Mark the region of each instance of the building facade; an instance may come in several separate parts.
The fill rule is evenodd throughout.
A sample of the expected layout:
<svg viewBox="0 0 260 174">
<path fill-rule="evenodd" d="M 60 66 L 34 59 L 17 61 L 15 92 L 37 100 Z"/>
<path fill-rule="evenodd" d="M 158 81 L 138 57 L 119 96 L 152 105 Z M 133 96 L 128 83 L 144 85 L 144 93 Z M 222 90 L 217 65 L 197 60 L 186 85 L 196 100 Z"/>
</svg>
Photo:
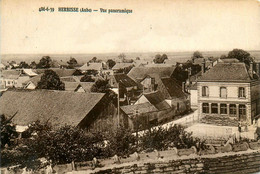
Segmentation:
<svg viewBox="0 0 260 174">
<path fill-rule="evenodd" d="M 198 108 L 199 116 L 202 118 L 206 116 L 212 116 L 223 120 L 227 118 L 232 122 L 234 127 L 234 121 L 243 125 L 252 125 L 254 121 L 258 119 L 260 112 L 260 95 L 259 91 L 260 89 L 259 72 L 254 72 L 252 64 L 248 70 L 244 63 L 219 63 L 207 72 L 198 80 L 197 85 Z"/>
</svg>

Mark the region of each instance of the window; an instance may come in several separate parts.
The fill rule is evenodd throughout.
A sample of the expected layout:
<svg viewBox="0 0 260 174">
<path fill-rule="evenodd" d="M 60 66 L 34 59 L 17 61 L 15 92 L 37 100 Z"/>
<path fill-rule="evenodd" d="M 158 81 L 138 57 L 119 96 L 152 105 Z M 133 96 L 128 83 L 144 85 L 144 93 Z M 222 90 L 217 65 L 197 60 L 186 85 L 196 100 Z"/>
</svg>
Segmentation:
<svg viewBox="0 0 260 174">
<path fill-rule="evenodd" d="M 242 116 L 246 116 L 246 106 L 244 105 L 239 105 L 239 115 Z"/>
<path fill-rule="evenodd" d="M 211 112 L 214 114 L 218 114 L 218 104 L 216 103 L 212 103 L 211 106 Z"/>
<path fill-rule="evenodd" d="M 202 86 L 202 96 L 208 96 L 209 92 L 208 94 L 208 86 Z"/>
<path fill-rule="evenodd" d="M 239 97 L 240 98 L 245 98 L 245 88 L 243 87 L 239 87 L 239 95 L 238 93 Z"/>
<path fill-rule="evenodd" d="M 229 108 L 230 112 L 229 110 L 230 114 L 231 115 L 236 115 L 236 105 L 234 104 L 230 104 Z"/>
<path fill-rule="evenodd" d="M 227 96 L 227 91 L 226 87 L 220 87 L 220 97 L 222 98 L 226 98 Z"/>
<path fill-rule="evenodd" d="M 8 81 L 8 84 L 10 84 L 10 81 Z"/>
<path fill-rule="evenodd" d="M 209 104 L 207 103 L 203 103 L 202 106 L 202 112 L 205 113 L 209 113 Z"/>
<path fill-rule="evenodd" d="M 225 104 L 220 104 L 220 114 L 227 114 L 227 105 Z"/>
</svg>

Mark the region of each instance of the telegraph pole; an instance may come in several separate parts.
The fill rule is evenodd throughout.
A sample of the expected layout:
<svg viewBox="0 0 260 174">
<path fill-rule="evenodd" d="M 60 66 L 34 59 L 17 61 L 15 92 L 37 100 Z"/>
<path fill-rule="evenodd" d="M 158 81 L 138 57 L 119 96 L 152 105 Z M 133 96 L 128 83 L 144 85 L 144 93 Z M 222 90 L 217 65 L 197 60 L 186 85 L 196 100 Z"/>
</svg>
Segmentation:
<svg viewBox="0 0 260 174">
<path fill-rule="evenodd" d="M 117 120 L 117 124 L 118 128 L 120 124 L 120 100 L 119 89 L 120 85 L 119 87 L 119 81 L 118 84 L 118 111 Z"/>
</svg>

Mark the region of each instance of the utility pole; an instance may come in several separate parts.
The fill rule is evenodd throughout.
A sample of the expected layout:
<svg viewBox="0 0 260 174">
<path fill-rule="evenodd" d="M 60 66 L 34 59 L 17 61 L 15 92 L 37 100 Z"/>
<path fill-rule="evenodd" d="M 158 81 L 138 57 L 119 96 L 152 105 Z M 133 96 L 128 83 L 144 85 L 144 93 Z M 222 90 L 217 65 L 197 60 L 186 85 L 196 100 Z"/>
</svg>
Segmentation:
<svg viewBox="0 0 260 174">
<path fill-rule="evenodd" d="M 120 101 L 119 88 L 120 86 L 118 81 L 118 110 L 117 123 L 118 128 L 119 128 L 120 122 Z"/>
</svg>

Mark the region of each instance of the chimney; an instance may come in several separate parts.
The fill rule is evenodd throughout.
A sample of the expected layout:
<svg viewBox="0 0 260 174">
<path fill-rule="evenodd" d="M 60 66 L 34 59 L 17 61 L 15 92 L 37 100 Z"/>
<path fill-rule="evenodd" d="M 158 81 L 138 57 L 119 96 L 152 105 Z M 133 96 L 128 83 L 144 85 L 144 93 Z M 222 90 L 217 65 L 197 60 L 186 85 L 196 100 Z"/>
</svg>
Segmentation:
<svg viewBox="0 0 260 174">
<path fill-rule="evenodd" d="M 203 59 L 202 66 L 202 74 L 206 73 L 205 72 L 205 59 Z"/>
<path fill-rule="evenodd" d="M 188 70 L 188 83 L 190 86 L 190 82 L 191 70 L 191 66 Z"/>
<path fill-rule="evenodd" d="M 185 89 L 185 82 L 182 82 L 182 91 L 185 92 L 186 92 Z"/>
<path fill-rule="evenodd" d="M 260 63 L 258 61 L 256 64 L 256 72 L 258 76 L 260 76 L 259 67 Z"/>
<path fill-rule="evenodd" d="M 249 70 L 251 75 L 253 76 L 253 62 L 250 62 L 250 69 Z"/>
</svg>

